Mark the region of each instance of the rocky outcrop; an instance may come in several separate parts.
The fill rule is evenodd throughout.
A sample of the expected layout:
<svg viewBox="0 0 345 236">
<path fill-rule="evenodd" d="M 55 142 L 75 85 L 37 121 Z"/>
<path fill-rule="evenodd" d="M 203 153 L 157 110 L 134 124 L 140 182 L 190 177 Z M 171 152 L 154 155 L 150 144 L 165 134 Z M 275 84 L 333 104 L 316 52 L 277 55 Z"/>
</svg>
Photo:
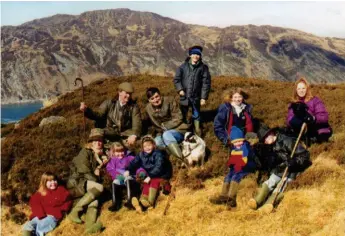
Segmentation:
<svg viewBox="0 0 345 236">
<path fill-rule="evenodd" d="M 58 123 L 62 123 L 66 122 L 66 118 L 65 118 L 61 116 L 49 116 L 51 117 L 43 118 L 39 125 L 39 127 L 43 127 L 44 126 Z"/>
<path fill-rule="evenodd" d="M 230 75 L 234 76 L 266 78 L 274 80 L 293 80 L 297 71 L 305 75 L 314 83 L 327 82 L 332 83 L 345 81 L 345 39 L 319 37 L 296 30 L 269 26 L 258 26 L 250 25 L 221 28 L 190 25 L 149 12 L 138 12 L 127 9 L 118 9 L 87 12 L 77 16 L 65 15 L 57 15 L 50 17 L 31 21 L 17 27 L 5 26 L 1 28 L 2 63 L 1 84 L 1 92 L 2 102 L 16 101 L 26 99 L 45 99 L 74 89 L 73 82 L 76 77 L 83 77 L 85 84 L 109 75 L 124 75 L 140 73 L 149 73 L 161 75 L 173 75 L 177 67 L 185 58 L 187 48 L 197 43 L 204 47 L 204 59 L 209 65 L 212 75 Z"/>
</svg>

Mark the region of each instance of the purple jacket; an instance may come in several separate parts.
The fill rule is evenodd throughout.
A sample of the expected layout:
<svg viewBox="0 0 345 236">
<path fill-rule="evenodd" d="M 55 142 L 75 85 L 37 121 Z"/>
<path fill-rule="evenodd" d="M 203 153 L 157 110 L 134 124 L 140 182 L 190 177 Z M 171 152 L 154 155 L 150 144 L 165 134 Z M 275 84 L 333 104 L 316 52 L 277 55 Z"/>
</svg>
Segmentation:
<svg viewBox="0 0 345 236">
<path fill-rule="evenodd" d="M 314 116 L 316 120 L 316 124 L 324 124 L 320 126 L 318 127 L 320 127 L 317 131 L 317 133 L 321 134 L 322 133 L 329 133 L 331 132 L 330 128 L 328 124 L 328 113 L 323 102 L 317 97 L 314 96 L 313 98 L 309 100 L 306 104 L 308 108 L 307 112 Z M 291 121 L 294 117 L 293 109 L 289 103 L 287 121 L 287 125 L 291 127 Z M 303 100 L 300 101 L 304 102 Z"/>
<path fill-rule="evenodd" d="M 126 153 L 125 152 L 125 156 L 121 159 L 120 159 L 116 157 L 111 157 L 111 158 L 106 167 L 107 172 L 110 174 L 113 180 L 119 175 L 123 175 L 124 171 L 125 173 L 125 169 L 129 164 L 129 163 L 136 157 L 130 154 Z"/>
</svg>

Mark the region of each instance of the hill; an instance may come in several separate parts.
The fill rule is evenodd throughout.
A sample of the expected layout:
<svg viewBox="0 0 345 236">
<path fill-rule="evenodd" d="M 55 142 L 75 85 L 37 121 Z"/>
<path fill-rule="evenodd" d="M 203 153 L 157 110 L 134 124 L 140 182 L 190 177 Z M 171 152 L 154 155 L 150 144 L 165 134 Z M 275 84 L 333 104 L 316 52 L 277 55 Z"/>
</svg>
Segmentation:
<svg viewBox="0 0 345 236">
<path fill-rule="evenodd" d="M 288 187 L 284 200 L 270 216 L 248 209 L 246 202 L 255 193 L 257 186 L 256 175 L 252 175 L 240 184 L 237 209 L 229 211 L 223 206 L 213 206 L 208 199 L 215 194 L 219 193 L 225 170 L 226 152 L 213 133 L 213 115 L 215 110 L 221 102 L 220 93 L 225 89 L 241 86 L 251 95 L 247 101 L 254 106 L 253 116 L 272 127 L 284 125 L 288 102 L 292 92 L 292 83 L 286 82 L 238 78 L 221 76 L 213 79 L 212 90 L 206 107 L 202 109 L 206 142 L 211 152 L 210 157 L 203 168 L 195 168 L 190 171 L 182 170 L 175 200 L 171 204 L 167 216 L 161 217 L 167 199 L 161 195 L 157 208 L 144 215 L 140 215 L 123 209 L 117 213 L 111 213 L 106 210 L 110 203 L 109 199 L 103 204 L 100 217 L 106 228 L 102 235 L 275 235 L 343 235 L 345 228 L 344 220 L 345 214 L 344 184 L 345 172 L 345 153 L 343 145 L 345 141 L 345 103 L 345 84 L 333 85 L 312 85 L 312 93 L 322 98 L 330 115 L 330 123 L 335 132 L 330 142 L 319 145 L 312 145 L 310 149 L 313 165 L 302 174 Z M 28 214 L 27 200 L 36 189 L 39 183 L 39 176 L 46 170 L 56 172 L 63 181 L 69 176 L 68 165 L 80 149 L 83 142 L 82 114 L 78 110 L 82 92 L 78 90 L 59 97 L 59 102 L 32 115 L 21 121 L 20 127 L 14 130 L 5 130 L 7 134 L 1 145 L 2 154 L 1 158 L 2 218 L 2 234 L 16 236 L 21 227 L 14 222 L 23 223 L 23 213 Z M 165 77 L 146 75 L 110 78 L 94 82 L 85 88 L 85 102 L 91 107 L 97 107 L 104 99 L 114 96 L 118 84 L 123 81 L 132 81 L 136 89 L 135 96 L 142 110 L 146 102 L 145 89 L 148 85 L 159 87 L 163 94 L 175 95 L 172 85 L 172 77 Z M 51 235 L 82 235 L 84 226 L 72 224 L 65 219 Z M 67 123 L 38 128 L 38 125 L 43 118 L 54 115 L 61 115 L 68 119 Z M 92 121 L 87 121 L 87 133 L 93 126 Z M 109 182 L 106 178 L 106 188 L 110 188 Z M 174 165 L 175 177 L 178 169 Z"/>
<path fill-rule="evenodd" d="M 273 80 L 290 81 L 294 79 L 296 72 L 304 73 L 314 83 L 326 82 L 331 83 L 344 81 L 345 67 L 345 39 L 335 38 L 323 38 L 296 30 L 278 27 L 249 25 L 221 28 L 187 24 L 149 12 L 140 12 L 127 9 L 115 9 L 87 12 L 77 15 L 57 15 L 28 22 L 17 27 L 9 26 L 1 27 L 1 52 L 2 66 L 1 80 L 2 84 L 1 91 L 2 102 L 15 102 L 19 100 L 44 98 L 61 94 L 74 89 L 73 83 L 74 77 L 82 76 L 87 84 L 108 75 L 115 76 L 146 73 L 168 76 L 173 75 L 177 67 L 186 58 L 187 48 L 197 43 L 204 47 L 204 59 L 209 66 L 212 76 L 224 75 L 260 78 Z"/>
</svg>

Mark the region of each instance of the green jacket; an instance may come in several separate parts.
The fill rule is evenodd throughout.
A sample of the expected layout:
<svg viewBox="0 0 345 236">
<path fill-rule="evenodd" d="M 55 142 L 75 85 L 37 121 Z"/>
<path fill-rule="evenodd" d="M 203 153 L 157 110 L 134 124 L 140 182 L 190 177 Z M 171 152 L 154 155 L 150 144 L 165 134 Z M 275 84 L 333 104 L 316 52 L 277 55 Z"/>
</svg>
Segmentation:
<svg viewBox="0 0 345 236">
<path fill-rule="evenodd" d="M 147 114 L 154 126 L 157 135 L 161 134 L 164 131 L 173 129 L 184 134 L 191 127 L 187 124 L 183 123 L 183 117 L 180 109 L 178 103 L 174 99 L 174 98 L 169 96 L 161 97 L 162 101 L 161 106 L 159 110 L 155 110 L 153 106 L 149 102 L 145 109 Z"/>
<path fill-rule="evenodd" d="M 121 107 L 120 102 L 116 99 L 108 99 L 102 103 L 97 111 L 94 111 L 89 108 L 85 109 L 85 116 L 90 119 L 95 120 L 99 122 L 106 122 L 104 130 L 105 130 L 105 138 L 106 138 L 112 141 L 116 140 L 119 136 L 123 138 L 131 135 L 135 135 L 138 137 L 140 137 L 142 125 L 141 121 L 140 110 L 138 106 L 134 101 L 130 101 L 125 105 Z"/>
<path fill-rule="evenodd" d="M 99 164 L 94 157 L 94 153 L 92 149 L 83 148 L 78 155 L 73 158 L 72 163 L 70 167 L 71 171 L 71 174 L 67 182 L 67 187 L 71 193 L 73 197 L 77 197 L 81 196 L 85 194 L 85 185 L 88 180 L 96 182 L 100 182 L 100 178 L 94 174 L 94 171 Z"/>
</svg>

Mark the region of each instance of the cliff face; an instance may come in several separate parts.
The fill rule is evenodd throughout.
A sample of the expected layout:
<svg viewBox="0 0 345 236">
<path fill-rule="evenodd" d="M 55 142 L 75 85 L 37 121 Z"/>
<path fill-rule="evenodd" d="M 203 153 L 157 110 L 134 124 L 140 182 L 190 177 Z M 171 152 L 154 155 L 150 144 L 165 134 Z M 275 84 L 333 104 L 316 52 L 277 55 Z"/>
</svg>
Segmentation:
<svg viewBox="0 0 345 236">
<path fill-rule="evenodd" d="M 73 82 L 76 76 L 81 76 L 86 84 L 107 75 L 124 75 L 140 73 L 148 73 L 171 76 L 185 58 L 187 48 L 196 44 L 204 46 L 204 54 L 203 59 L 209 66 L 212 75 L 229 75 L 245 77 L 257 77 L 275 80 L 294 80 L 296 72 L 304 73 L 312 83 L 329 82 L 340 82 L 345 80 L 345 39 L 331 38 L 322 38 L 296 30 L 267 26 L 233 26 L 225 28 L 208 27 L 195 25 L 190 25 L 149 12 L 138 12 L 125 9 L 118 9 L 87 12 L 77 16 L 65 15 L 58 15 L 29 22 L 17 27 L 5 26 L 1 28 L 2 66 L 1 81 L 2 85 L 1 92 L 2 102 L 13 102 L 23 99 L 35 99 L 62 93 L 74 89 Z"/>
</svg>

